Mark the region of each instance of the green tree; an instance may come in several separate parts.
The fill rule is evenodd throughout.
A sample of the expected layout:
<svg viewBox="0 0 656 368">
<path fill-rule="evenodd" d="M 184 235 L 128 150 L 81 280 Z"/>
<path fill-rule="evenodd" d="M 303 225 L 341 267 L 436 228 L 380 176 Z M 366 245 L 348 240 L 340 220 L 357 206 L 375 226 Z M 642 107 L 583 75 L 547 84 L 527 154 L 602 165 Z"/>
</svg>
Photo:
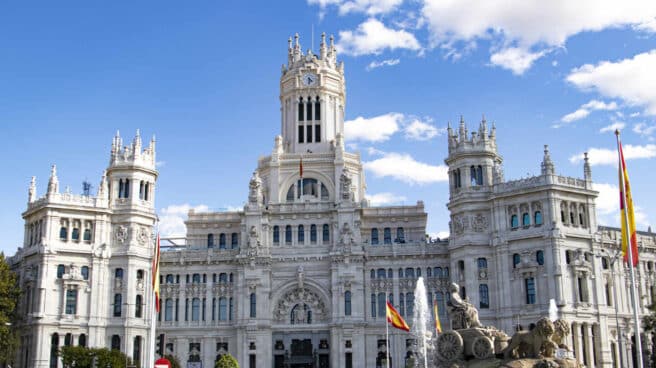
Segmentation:
<svg viewBox="0 0 656 368">
<path fill-rule="evenodd" d="M 66 346 L 61 349 L 60 354 L 62 358 L 63 366 L 66 368 L 70 367 L 81 368 L 92 368 L 93 360 L 95 355 L 94 350 L 79 346 Z"/>
<path fill-rule="evenodd" d="M 239 365 L 237 361 L 234 357 L 229 354 L 224 354 L 226 355 L 222 355 L 220 359 L 216 362 L 215 367 L 216 368 L 239 368 Z"/>
<path fill-rule="evenodd" d="M 652 333 L 656 332 L 656 303 L 654 303 L 649 306 L 648 305 L 649 314 L 644 316 L 642 319 L 642 326 L 645 333 Z"/>
<path fill-rule="evenodd" d="M 171 368 L 181 368 L 181 365 L 177 357 L 173 355 L 167 354 L 162 357 L 165 358 L 171 363 Z"/>
<path fill-rule="evenodd" d="M 0 253 L 0 364 L 13 364 L 17 349 L 19 345 L 19 335 L 20 331 L 17 327 L 20 321 L 17 309 L 17 305 L 21 294 L 17 281 L 16 274 L 10 270 L 9 266 L 5 259 L 4 253 Z"/>
</svg>

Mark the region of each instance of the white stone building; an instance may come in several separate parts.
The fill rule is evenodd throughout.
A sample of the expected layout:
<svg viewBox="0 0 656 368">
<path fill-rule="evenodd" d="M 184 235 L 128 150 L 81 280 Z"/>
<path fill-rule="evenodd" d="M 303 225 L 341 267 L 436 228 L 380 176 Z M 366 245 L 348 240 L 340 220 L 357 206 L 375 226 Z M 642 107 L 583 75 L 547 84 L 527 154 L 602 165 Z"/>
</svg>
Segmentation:
<svg viewBox="0 0 656 368">
<path fill-rule="evenodd" d="M 586 159 L 583 179 L 558 176 L 545 145 L 541 176 L 506 182 L 496 144 L 496 131 L 483 120 L 471 134 L 462 120 L 456 132 L 448 129 L 450 192 L 451 238 L 433 241 L 426 236 L 427 215 L 422 202 L 408 206 L 370 207 L 365 197 L 365 178 L 360 156 L 344 150 L 345 81 L 343 64 L 337 62 L 335 47 L 322 37 L 319 55 L 302 52 L 298 42 L 289 41 L 289 55 L 280 80 L 281 134 L 275 138 L 271 154 L 259 160 L 249 184 L 248 202 L 240 212 L 189 213 L 186 238 L 178 246 L 163 247 L 161 270 L 161 306 L 157 334 L 162 350 L 193 366 L 212 367 L 219 355 L 229 352 L 245 367 L 384 367 L 385 350 L 390 349 L 391 367 L 402 367 L 414 349 L 413 336 L 394 329 L 388 344 L 385 333 L 385 302 L 388 298 L 411 324 L 414 288 L 419 275 L 425 278 L 430 300 L 437 300 L 443 326 L 448 327 L 446 292 L 451 280 L 460 284 L 462 293 L 479 308 L 482 323 L 497 326 L 510 334 L 517 328 L 526 328 L 548 312 L 550 299 L 555 299 L 560 317 L 571 322 L 570 343 L 578 359 L 588 367 L 619 367 L 620 341 L 615 315 L 617 310 L 626 367 L 631 367 L 631 315 L 626 268 L 611 258 L 619 247 L 618 230 L 597 226 L 591 171 Z M 154 142 L 143 153 L 138 136 L 130 148 L 121 148 L 120 138 L 114 138 L 111 162 L 96 198 L 59 193 L 54 172 L 47 196 L 37 200 L 32 184 L 26 219 L 25 244 L 10 261 L 19 272 L 25 295 L 23 306 L 27 322 L 18 367 L 57 367 L 57 358 L 51 358 L 51 348 L 69 343 L 93 346 L 114 347 L 142 359 L 148 336 L 146 314 L 136 318 L 136 305 L 151 308 L 149 278 L 155 180 Z M 640 261 L 638 275 L 642 313 L 655 298 L 656 235 L 649 232 L 639 233 Z M 646 350 L 651 350 L 651 342 L 643 341 Z"/>
</svg>

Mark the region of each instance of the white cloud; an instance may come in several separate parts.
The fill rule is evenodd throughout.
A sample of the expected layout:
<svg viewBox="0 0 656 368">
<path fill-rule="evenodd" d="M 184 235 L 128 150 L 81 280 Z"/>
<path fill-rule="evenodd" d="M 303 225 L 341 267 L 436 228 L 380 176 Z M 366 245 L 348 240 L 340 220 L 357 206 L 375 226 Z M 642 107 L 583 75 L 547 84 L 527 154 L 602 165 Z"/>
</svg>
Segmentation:
<svg viewBox="0 0 656 368">
<path fill-rule="evenodd" d="M 629 59 L 624 59 L 617 62 L 603 61 L 596 65 L 586 64 L 571 71 L 566 80 L 582 90 L 594 90 L 604 96 L 611 98 L 620 98 L 630 105 L 644 107 L 647 114 L 656 116 L 656 73 L 654 73 L 654 65 L 656 65 L 656 49 L 649 52 L 641 53 Z M 656 2 L 648 2 L 655 4 Z"/>
<path fill-rule="evenodd" d="M 384 192 L 380 193 L 372 194 L 367 194 L 365 198 L 369 200 L 371 206 L 380 206 L 385 205 L 398 204 L 403 202 L 408 199 L 404 196 L 398 195 L 388 192 Z"/>
<path fill-rule="evenodd" d="M 618 154 L 616 149 L 594 148 L 589 148 L 588 153 L 589 161 L 590 165 L 616 165 L 618 161 Z M 656 145 L 654 144 L 642 145 L 644 146 L 636 145 L 623 145 L 623 151 L 625 160 L 638 159 L 646 159 L 656 157 Z M 570 157 L 569 161 L 574 164 L 581 162 L 583 159 L 583 152 Z"/>
<path fill-rule="evenodd" d="M 429 29 L 432 47 L 461 44 L 476 40 L 488 40 L 504 49 L 515 48 L 533 52 L 532 58 L 501 58 L 502 54 L 496 57 L 501 60 L 517 61 L 514 71 L 522 68 L 521 60 L 529 66 L 542 51 L 564 46 L 569 37 L 583 32 L 598 31 L 609 28 L 632 27 L 647 31 L 655 31 L 654 20 L 656 16 L 656 1 L 628 0 L 620 2 L 613 0 L 555 0 L 551 1 L 529 0 L 490 0 L 482 2 L 477 0 L 425 0 L 422 11 Z"/>
<path fill-rule="evenodd" d="M 322 16 L 328 6 L 337 6 L 339 10 L 339 15 L 345 15 L 351 13 L 364 13 L 370 15 L 385 14 L 396 10 L 404 0 L 346 0 L 348 1 L 340 0 L 307 0 L 309 5 L 318 5 L 321 10 L 321 14 Z"/>
<path fill-rule="evenodd" d="M 417 119 L 415 119 L 404 128 L 405 137 L 409 139 L 422 141 L 429 140 L 437 136 L 440 132 L 437 128 L 430 124 L 421 121 Z"/>
<path fill-rule="evenodd" d="M 370 118 L 358 117 L 353 120 L 344 122 L 345 136 L 347 140 L 358 140 L 376 142 L 382 142 L 387 140 L 395 133 L 399 130 L 399 127 L 404 117 L 403 114 L 397 113 L 390 113 Z"/>
<path fill-rule="evenodd" d="M 382 157 L 372 161 L 364 162 L 364 167 L 371 172 L 377 177 L 390 177 L 409 184 L 427 184 L 446 181 L 448 180 L 448 168 L 443 165 L 436 166 L 416 161 L 413 157 L 408 154 L 391 152 L 393 153 L 385 153 Z"/>
<path fill-rule="evenodd" d="M 422 49 L 414 35 L 404 30 L 396 30 L 388 28 L 380 21 L 374 18 L 370 18 L 358 26 L 355 32 L 348 30 L 339 32 L 340 39 L 337 48 L 343 53 L 355 56 L 371 54 L 379 54 L 386 50 L 404 49 L 416 51 Z"/>
<path fill-rule="evenodd" d="M 186 227 L 184 222 L 187 218 L 187 215 L 190 209 L 199 212 L 204 212 L 209 210 L 208 205 L 201 205 L 193 206 L 189 204 L 183 204 L 179 205 L 171 205 L 161 209 L 159 217 L 159 230 L 162 237 L 182 237 L 186 236 Z"/>
<path fill-rule="evenodd" d="M 516 75 L 521 75 L 532 66 L 533 62 L 549 52 L 545 50 L 538 52 L 531 52 L 525 49 L 516 47 L 508 47 L 492 54 L 489 61 L 494 65 L 510 70 Z"/>
<path fill-rule="evenodd" d="M 632 117 L 635 117 L 640 116 L 640 112 L 633 112 L 635 113 L 632 113 L 628 116 Z"/>
<path fill-rule="evenodd" d="M 450 232 L 448 231 L 446 231 L 442 230 L 444 231 L 432 232 L 428 234 L 430 238 L 434 240 L 441 239 L 445 239 L 449 237 L 450 236 Z"/>
<path fill-rule="evenodd" d="M 605 102 L 597 100 L 592 100 L 587 103 L 582 105 L 579 109 L 562 117 L 561 120 L 564 123 L 570 123 L 584 118 L 588 116 L 592 111 L 599 110 L 616 110 L 618 106 L 617 106 L 616 102 L 605 103 Z"/>
<path fill-rule="evenodd" d="M 645 123 L 644 122 L 636 124 L 635 124 L 632 129 L 633 132 L 642 136 L 649 137 L 653 135 L 653 134 L 656 130 L 656 125 L 649 126 Z"/>
<path fill-rule="evenodd" d="M 367 72 L 368 71 L 384 66 L 392 66 L 396 65 L 400 63 L 400 59 L 385 59 L 387 60 L 377 61 L 372 61 L 366 68 Z"/>
<path fill-rule="evenodd" d="M 625 123 L 621 122 L 616 122 L 600 129 L 599 132 L 602 133 L 613 132 L 616 130 L 620 130 L 624 129 L 625 125 Z"/>
<path fill-rule="evenodd" d="M 598 222 L 605 225 L 620 227 L 619 196 L 619 189 L 618 185 L 602 183 L 593 183 L 593 189 L 600 193 L 595 202 L 598 218 Z M 647 215 L 639 206 L 635 205 L 635 197 L 634 200 L 634 215 L 637 226 L 643 228 L 649 225 Z"/>
</svg>

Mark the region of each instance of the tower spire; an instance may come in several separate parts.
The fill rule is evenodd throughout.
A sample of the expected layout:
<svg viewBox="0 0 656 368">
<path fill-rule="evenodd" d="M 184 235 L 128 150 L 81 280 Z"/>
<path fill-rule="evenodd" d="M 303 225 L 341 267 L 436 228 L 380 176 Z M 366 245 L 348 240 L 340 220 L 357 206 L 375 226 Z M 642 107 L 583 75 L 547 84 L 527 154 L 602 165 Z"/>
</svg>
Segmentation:
<svg viewBox="0 0 656 368">
<path fill-rule="evenodd" d="M 592 179 L 591 165 L 590 165 L 588 156 L 588 152 L 585 152 L 584 155 L 584 177 L 586 181 L 591 181 Z"/>
<path fill-rule="evenodd" d="M 59 189 L 59 183 L 57 175 L 56 165 L 53 164 L 51 168 L 51 172 L 48 184 L 48 195 L 58 193 Z"/>
<path fill-rule="evenodd" d="M 35 176 L 32 176 L 28 193 L 28 202 L 31 203 L 35 201 L 37 193 L 36 192 L 36 180 Z"/>
<path fill-rule="evenodd" d="M 555 169 L 553 161 L 551 159 L 548 145 L 544 145 L 544 153 L 543 160 L 541 164 L 541 174 L 544 175 L 552 175 L 555 173 Z"/>
</svg>

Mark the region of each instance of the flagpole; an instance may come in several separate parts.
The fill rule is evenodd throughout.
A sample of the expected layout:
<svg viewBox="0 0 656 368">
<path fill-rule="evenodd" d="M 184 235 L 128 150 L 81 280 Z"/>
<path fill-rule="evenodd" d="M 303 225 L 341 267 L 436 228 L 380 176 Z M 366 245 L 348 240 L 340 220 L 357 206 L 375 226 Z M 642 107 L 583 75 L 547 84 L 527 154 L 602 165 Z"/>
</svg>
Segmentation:
<svg viewBox="0 0 656 368">
<path fill-rule="evenodd" d="M 632 235 L 629 224 L 628 211 L 628 205 L 625 178 L 626 167 L 623 164 L 623 158 L 621 152 L 621 143 L 619 130 L 614 131 L 617 139 L 619 167 L 621 171 L 620 177 L 622 193 L 622 201 L 624 208 L 623 222 L 625 226 L 629 268 L 631 283 L 631 294 L 633 309 L 634 326 L 636 359 L 638 364 L 638 368 L 643 368 L 642 349 L 642 345 L 640 333 L 640 322 L 638 316 L 638 305 L 636 295 L 636 287 L 633 266 L 633 248 L 631 240 Z"/>
<path fill-rule="evenodd" d="M 157 296 L 154 289 L 154 282 L 150 283 L 151 293 L 151 315 L 150 338 L 148 355 L 148 359 L 144 367 L 150 368 L 154 366 L 155 359 L 156 323 L 156 307 L 157 299 L 156 301 Z M 156 227 L 156 238 L 155 243 L 153 249 L 153 260 L 157 256 L 159 245 L 159 218 L 157 218 Z M 151 261 L 151 277 L 160 277 L 154 274 L 156 271 L 154 267 L 152 267 L 153 263 Z"/>
<path fill-rule="evenodd" d="M 387 368 L 390 368 L 389 349 L 390 351 L 391 344 L 389 340 L 389 323 L 388 319 L 389 311 L 388 313 L 389 308 L 387 307 L 388 297 L 387 295 L 386 298 L 386 304 L 385 308 L 386 312 L 385 320 L 386 330 L 386 364 Z"/>
</svg>

